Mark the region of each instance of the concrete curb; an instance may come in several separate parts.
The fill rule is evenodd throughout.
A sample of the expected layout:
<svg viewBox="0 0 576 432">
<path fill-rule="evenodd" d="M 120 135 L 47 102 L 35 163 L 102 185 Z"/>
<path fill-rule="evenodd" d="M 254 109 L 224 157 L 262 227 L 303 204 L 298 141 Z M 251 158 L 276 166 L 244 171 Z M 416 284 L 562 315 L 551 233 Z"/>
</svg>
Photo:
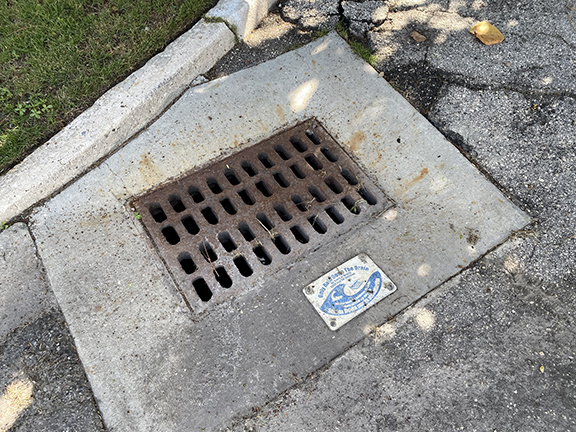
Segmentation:
<svg viewBox="0 0 576 432">
<path fill-rule="evenodd" d="M 206 15 L 207 19 L 222 20 L 228 24 L 240 39 L 245 39 L 257 26 L 261 20 L 265 17 L 269 10 L 276 2 L 276 0 L 222 0 L 212 9 Z"/>
<path fill-rule="evenodd" d="M 108 91 L 87 110 L 0 179 L 0 222 L 8 221 L 22 213 L 38 202 L 52 195 L 79 176 L 83 174 L 95 163 L 115 150 L 136 133 L 141 130 L 181 94 L 197 76 L 207 71 L 235 45 L 235 34 L 222 22 L 208 22 L 203 19 L 125 80 Z M 208 13 L 209 21 L 224 21 L 237 32 L 236 37 L 243 38 L 253 30 L 272 4 L 271 0 L 252 0 L 248 3 L 224 0 Z"/>
</svg>

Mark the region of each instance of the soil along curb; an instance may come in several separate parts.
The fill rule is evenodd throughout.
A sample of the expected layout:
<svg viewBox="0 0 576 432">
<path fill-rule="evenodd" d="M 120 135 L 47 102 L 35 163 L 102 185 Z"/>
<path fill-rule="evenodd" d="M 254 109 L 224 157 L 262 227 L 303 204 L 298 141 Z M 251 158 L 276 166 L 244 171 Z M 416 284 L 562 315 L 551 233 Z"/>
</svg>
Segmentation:
<svg viewBox="0 0 576 432">
<path fill-rule="evenodd" d="M 224 23 L 211 23 L 201 20 L 190 30 L 173 42 L 161 53 L 152 58 L 148 63 L 106 93 L 91 107 L 0 179 L 0 221 L 7 221 L 28 209 L 37 202 L 51 195 L 78 176 L 82 174 L 93 164 L 117 148 L 159 114 L 178 96 L 187 88 L 196 76 L 207 71 L 234 46 L 235 36 Z"/>
</svg>

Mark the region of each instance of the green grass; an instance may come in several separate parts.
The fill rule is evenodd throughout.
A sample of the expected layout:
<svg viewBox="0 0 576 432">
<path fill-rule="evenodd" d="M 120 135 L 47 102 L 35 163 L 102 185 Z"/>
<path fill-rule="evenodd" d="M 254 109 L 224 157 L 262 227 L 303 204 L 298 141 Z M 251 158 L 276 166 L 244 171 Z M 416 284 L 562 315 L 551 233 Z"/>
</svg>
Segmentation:
<svg viewBox="0 0 576 432">
<path fill-rule="evenodd" d="M 358 41 L 352 39 L 349 34 L 348 30 L 345 24 L 341 20 L 337 25 L 336 30 L 340 35 L 344 39 L 345 39 L 350 46 L 353 52 L 364 60 L 371 65 L 374 66 L 377 60 L 377 58 L 366 45 Z"/>
<path fill-rule="evenodd" d="M 214 4 L 214 0 L 8 0 L 0 2 L 0 173 L 22 159 L 25 154 L 51 136 L 89 106 L 109 88 L 124 78 L 193 24 Z"/>
</svg>

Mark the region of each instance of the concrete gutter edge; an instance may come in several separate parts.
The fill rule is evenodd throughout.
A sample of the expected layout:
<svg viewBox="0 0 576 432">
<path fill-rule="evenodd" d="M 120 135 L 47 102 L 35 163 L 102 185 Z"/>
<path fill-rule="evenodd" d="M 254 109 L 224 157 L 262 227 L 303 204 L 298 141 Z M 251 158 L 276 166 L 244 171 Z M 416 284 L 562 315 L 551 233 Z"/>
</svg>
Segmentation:
<svg viewBox="0 0 576 432">
<path fill-rule="evenodd" d="M 207 14 L 208 21 L 203 19 L 122 82 L 108 91 L 89 108 L 58 133 L 0 179 L 0 222 L 9 221 L 43 200 L 49 197 L 86 172 L 98 161 L 117 149 L 127 140 L 144 128 L 184 91 L 198 75 L 206 72 L 235 45 L 236 37 L 243 38 L 252 31 L 266 14 L 273 1 L 269 0 L 257 0 L 246 3 L 242 0 L 223 0 Z M 236 36 L 227 26 L 237 32 Z"/>
</svg>

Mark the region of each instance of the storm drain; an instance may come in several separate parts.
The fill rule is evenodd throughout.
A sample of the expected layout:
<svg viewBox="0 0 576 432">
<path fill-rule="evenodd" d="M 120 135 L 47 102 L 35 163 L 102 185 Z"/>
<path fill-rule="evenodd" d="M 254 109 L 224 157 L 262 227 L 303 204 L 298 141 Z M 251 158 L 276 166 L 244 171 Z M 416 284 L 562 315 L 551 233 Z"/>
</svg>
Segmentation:
<svg viewBox="0 0 576 432">
<path fill-rule="evenodd" d="M 202 169 L 197 170 L 140 197 L 133 203 L 158 250 L 194 311 L 200 311 L 246 289 L 251 279 L 273 274 L 338 236 L 361 225 L 393 205 L 392 201 L 368 178 L 316 120 L 310 120 Z"/>
</svg>

